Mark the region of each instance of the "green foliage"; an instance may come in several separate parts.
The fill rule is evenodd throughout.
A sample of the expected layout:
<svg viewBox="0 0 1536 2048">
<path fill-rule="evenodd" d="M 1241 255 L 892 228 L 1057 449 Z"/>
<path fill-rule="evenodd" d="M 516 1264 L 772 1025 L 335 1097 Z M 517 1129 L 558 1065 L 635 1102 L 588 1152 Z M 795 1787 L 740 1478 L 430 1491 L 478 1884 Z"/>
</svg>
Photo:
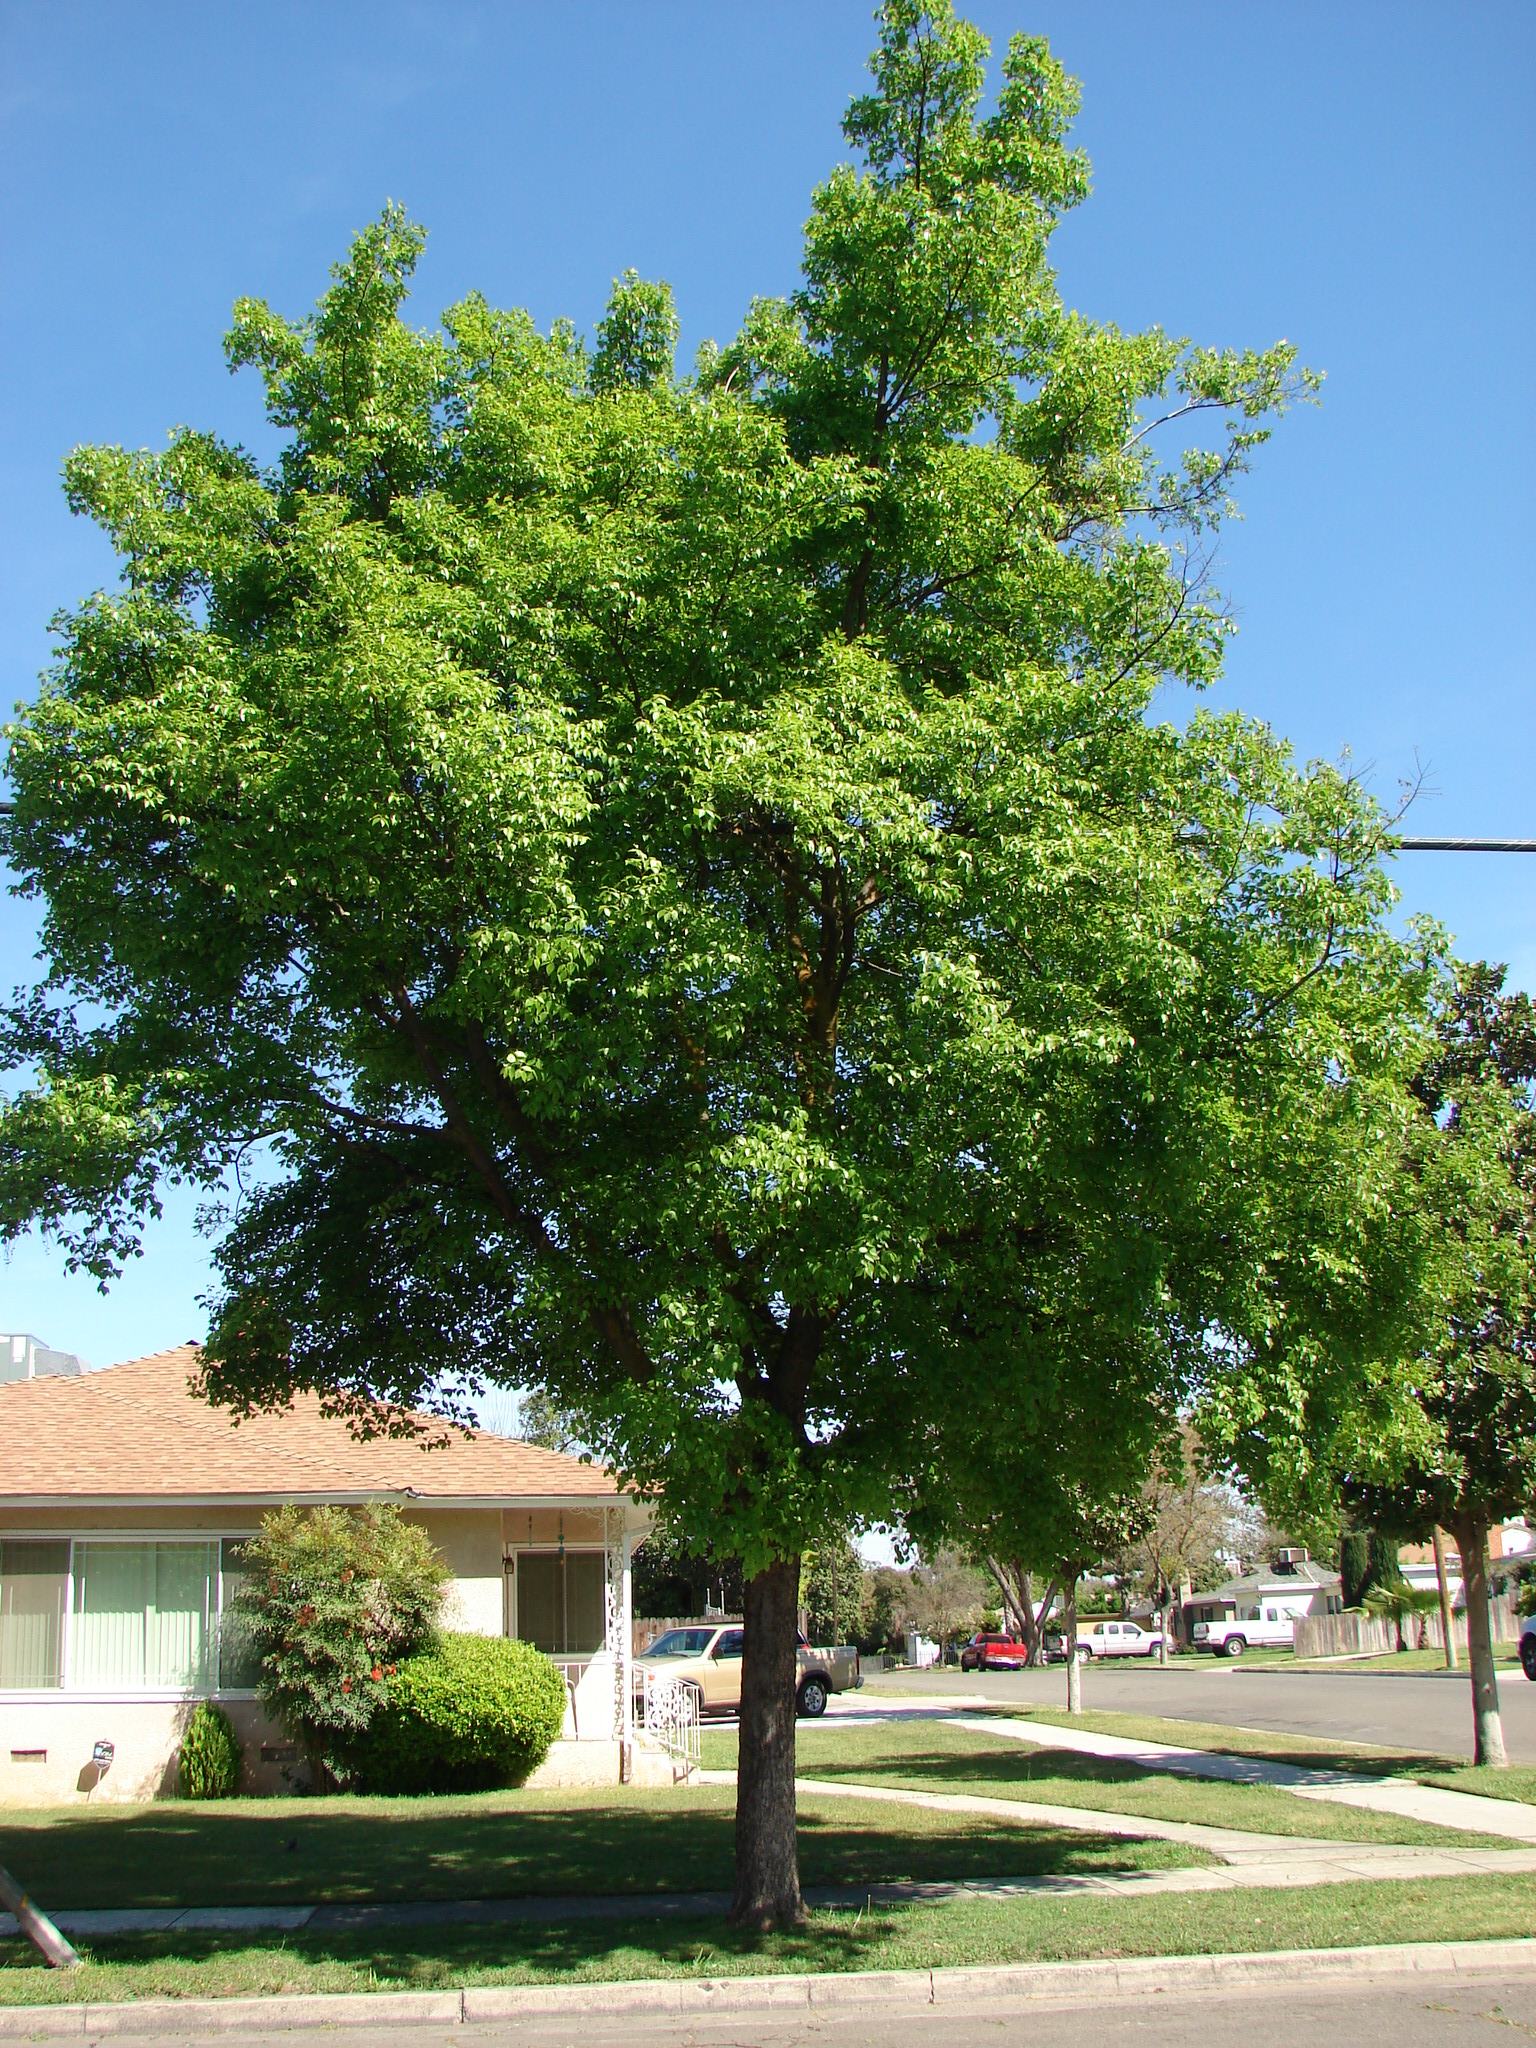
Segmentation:
<svg viewBox="0 0 1536 2048">
<path fill-rule="evenodd" d="M 814 192 L 798 291 L 750 307 L 738 338 L 678 382 L 670 295 L 628 274 L 616 287 L 590 363 L 572 333 L 467 297 L 426 332 L 401 317 L 423 233 L 394 208 L 359 237 L 309 320 L 240 301 L 227 355 L 260 371 L 282 448 L 274 467 L 189 430 L 158 454 L 84 448 L 67 463 L 69 500 L 111 539 L 124 579 L 61 620 L 56 668 L 11 733 L 9 857 L 44 909 L 45 982 L 8 1020 L 6 1063 L 37 1075 L 0 1116 L 0 1220 L 12 1236 L 37 1222 L 98 1277 L 130 1255 L 162 1177 L 219 1193 L 258 1134 L 275 1171 L 225 1220 L 206 1385 L 239 1413 L 314 1386 L 342 1406 L 440 1398 L 439 1367 L 547 1391 L 592 1448 L 660 1497 L 686 1545 L 754 1572 L 856 1519 L 883 1520 L 996 1440 L 1047 1505 L 1075 1444 L 1095 1467 L 1070 1475 L 1097 1502 L 1116 1458 L 1134 1495 L 1151 1445 L 1220 1333 L 1267 1360 L 1271 1237 L 1294 1249 L 1324 1309 L 1357 1137 L 1408 1034 L 1402 953 L 1384 932 L 1383 822 L 1347 774 L 1297 767 L 1267 729 L 1230 714 L 1157 722 L 1158 691 L 1215 678 L 1231 622 L 1204 569 L 1236 480 L 1277 418 L 1316 387 L 1287 346 L 1223 352 L 1092 322 L 1061 304 L 1047 250 L 1058 215 L 1087 195 L 1087 164 L 1067 143 L 1078 92 L 1039 38 L 1014 37 L 984 117 L 985 40 L 944 5 L 892 0 L 846 137 L 861 157 Z M 271 1683 L 326 1742 L 364 1717 L 374 1665 L 330 1648 L 324 1686 L 274 1637 Z M 1292 1399 L 1312 1368 L 1295 1345 L 1280 1354 Z"/>
<path fill-rule="evenodd" d="M 243 1766 L 242 1748 L 228 1715 L 211 1702 L 204 1700 L 195 1705 L 178 1753 L 178 1791 L 183 1798 L 198 1800 L 231 1798 L 239 1792 Z"/>
<path fill-rule="evenodd" d="M 1408 1585 L 1399 1568 L 1397 1540 L 1376 1530 L 1353 1530 L 1345 1532 L 1341 1540 L 1341 1591 L 1345 1608 L 1369 1607 L 1372 1597 L 1379 1592 L 1394 1592 Z"/>
<path fill-rule="evenodd" d="M 1361 1134 L 1354 1165 L 1339 1162 L 1354 1197 L 1333 1248 L 1339 1316 L 1332 1335 L 1308 1312 L 1316 1357 L 1329 1367 L 1283 1393 L 1280 1373 L 1248 1363 L 1240 1374 L 1255 1426 L 1238 1453 L 1281 1497 L 1308 1483 L 1340 1488 L 1350 1509 L 1391 1539 L 1405 1538 L 1426 1539 L 1437 1523 L 1480 1552 L 1487 1527 L 1536 1506 L 1536 1122 L 1536 1026 L 1528 997 L 1502 995 L 1502 968 L 1435 963 L 1431 985 L 1433 1031 L 1386 1118 Z M 1277 1290 L 1277 1323 L 1286 1316 L 1294 1270 Z"/>
<path fill-rule="evenodd" d="M 670 289 L 665 283 L 647 283 L 631 268 L 614 284 L 605 316 L 598 326 L 598 345 L 592 361 L 591 385 L 594 392 L 604 393 L 630 389 L 646 389 L 670 383 L 679 325 Z"/>
<path fill-rule="evenodd" d="M 335 1776 L 344 1772 L 343 1756 L 387 1699 L 400 1660 L 423 1648 L 432 1638 L 447 1576 L 446 1567 L 421 1528 L 405 1520 L 397 1506 L 374 1504 L 362 1509 L 284 1507 L 265 1516 L 259 1536 L 244 1548 L 244 1584 L 236 1597 L 236 1612 L 259 1660 L 258 1695 L 272 1716 L 302 1744 L 315 1764 Z"/>
<path fill-rule="evenodd" d="M 1340 1566 L 1342 1599 L 1346 1609 L 1358 1608 L 1370 1584 L 1370 1561 L 1371 1533 L 1363 1530 L 1346 1530 L 1341 1539 L 1341 1557 Z"/>
<path fill-rule="evenodd" d="M 541 1763 L 561 1729 L 566 1701 L 565 1683 L 557 1668 L 525 1642 L 445 1631 L 429 1649 L 405 1658 L 389 1681 L 386 1698 L 374 1709 L 365 1734 L 349 1746 L 348 1779 L 359 1791 L 392 1794 L 468 1792 L 518 1784 Z"/>
<path fill-rule="evenodd" d="M 702 1615 L 707 1605 L 737 1616 L 744 1612 L 744 1583 L 739 1559 L 696 1548 L 669 1528 L 665 1521 L 658 1521 L 635 1555 L 632 1570 L 632 1596 L 634 1613 L 641 1618 Z"/>
<path fill-rule="evenodd" d="M 568 1454 L 580 1450 L 580 1439 L 575 1419 L 561 1408 L 542 1389 L 535 1389 L 520 1396 L 518 1433 L 522 1440 L 540 1447 Z"/>
<path fill-rule="evenodd" d="M 801 1595 L 809 1638 L 815 1644 L 858 1643 L 862 1637 L 868 1596 L 867 1575 L 861 1558 L 846 1529 L 825 1530 L 802 1554 Z"/>
</svg>

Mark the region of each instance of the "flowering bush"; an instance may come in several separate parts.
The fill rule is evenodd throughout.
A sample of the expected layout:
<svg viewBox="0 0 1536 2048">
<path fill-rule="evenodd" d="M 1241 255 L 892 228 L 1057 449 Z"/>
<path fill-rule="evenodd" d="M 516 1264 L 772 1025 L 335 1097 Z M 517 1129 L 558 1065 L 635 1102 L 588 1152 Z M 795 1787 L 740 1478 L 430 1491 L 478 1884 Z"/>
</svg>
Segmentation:
<svg viewBox="0 0 1536 2048">
<path fill-rule="evenodd" d="M 405 1521 L 395 1506 L 372 1505 L 360 1510 L 285 1507 L 268 1515 L 244 1555 L 245 1584 L 235 1598 L 235 1611 L 260 1665 L 255 1689 L 270 1714 L 304 1747 L 319 1781 L 345 1778 L 345 1752 L 364 1734 L 401 1659 L 431 1643 L 448 1572 L 421 1527 Z"/>
</svg>

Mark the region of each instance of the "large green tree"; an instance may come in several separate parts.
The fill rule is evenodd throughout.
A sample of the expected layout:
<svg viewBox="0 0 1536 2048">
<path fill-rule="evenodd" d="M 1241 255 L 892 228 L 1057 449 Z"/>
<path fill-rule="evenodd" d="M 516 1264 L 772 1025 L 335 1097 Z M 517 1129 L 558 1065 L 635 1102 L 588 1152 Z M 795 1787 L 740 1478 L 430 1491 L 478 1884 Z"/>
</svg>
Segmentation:
<svg viewBox="0 0 1536 2048">
<path fill-rule="evenodd" d="M 1166 1296 L 1170 1232 L 1224 1142 L 1236 1047 L 1289 1048 L 1326 993 L 1372 977 L 1384 896 L 1370 811 L 1337 775 L 1297 775 L 1271 736 L 1234 718 L 1155 723 L 1154 692 L 1216 675 L 1228 622 L 1203 572 L 1233 477 L 1304 380 L 1287 346 L 1236 356 L 1094 324 L 1062 306 L 1046 254 L 1055 219 L 1089 189 L 1067 135 L 1077 92 L 1039 39 L 1015 38 L 983 118 L 985 40 L 943 5 L 891 0 L 845 136 L 859 157 L 815 192 L 798 292 L 753 304 L 738 340 L 679 377 L 670 294 L 626 275 L 592 348 L 472 297 L 421 332 L 400 312 L 423 236 L 393 209 L 359 237 L 309 321 L 241 302 L 226 348 L 262 375 L 283 452 L 270 469 L 210 435 L 178 430 L 163 454 L 77 451 L 67 490 L 119 550 L 124 584 L 61 619 L 58 667 L 13 731 L 11 858 L 44 906 L 45 980 L 10 1018 L 9 1053 L 34 1071 L 0 1125 L 3 1223 L 39 1221 L 104 1278 L 130 1253 L 164 1179 L 229 1192 L 205 1373 L 208 1395 L 241 1409 L 314 1386 L 341 1409 L 432 1398 L 442 1373 L 542 1387 L 631 1478 L 662 1493 L 680 1539 L 743 1563 L 746 1623 L 735 1913 L 758 1925 L 795 1917 L 793 1628 L 801 1545 L 901 1498 L 922 1423 L 979 1394 L 1045 1409 L 1092 1321 L 1101 1401 L 1142 1397 L 1141 1323 Z M 1168 418 L 1202 444 L 1164 461 Z"/>
<path fill-rule="evenodd" d="M 1475 1762 L 1498 1767 L 1507 1763 L 1489 1622 L 1488 1537 L 1491 1526 L 1536 1512 L 1536 1121 L 1536 1009 L 1524 992 L 1503 992 L 1504 968 L 1478 963 L 1459 967 L 1440 992 L 1433 1048 L 1412 1086 L 1422 1110 L 1402 1157 L 1403 1198 L 1422 1228 L 1422 1340 L 1400 1375 L 1400 1427 L 1389 1436 L 1365 1428 L 1346 1435 L 1339 1458 L 1345 1501 L 1388 1534 L 1426 1541 L 1437 1526 L 1453 1532 L 1461 1558 L 1473 1703 Z"/>
<path fill-rule="evenodd" d="M 1423 935 L 1428 1029 L 1403 1040 L 1402 1078 L 1337 1084 L 1310 1105 L 1292 1104 L 1281 1140 L 1295 1170 L 1272 1178 L 1277 1194 L 1267 1206 L 1252 1204 L 1234 1230 L 1249 1237 L 1223 1327 L 1241 1333 L 1204 1375 L 1208 1432 L 1281 1516 L 1326 1512 L 1340 1501 L 1387 1538 L 1390 1563 L 1399 1537 L 1428 1538 L 1437 1525 L 1452 1530 L 1460 1547 L 1467 1612 L 1477 1762 L 1505 1762 L 1488 1615 L 1487 1534 L 1495 1522 L 1536 1509 L 1536 1195 L 1536 1020 L 1528 996 L 1502 994 L 1503 969 L 1447 963 L 1434 933 Z"/>
</svg>

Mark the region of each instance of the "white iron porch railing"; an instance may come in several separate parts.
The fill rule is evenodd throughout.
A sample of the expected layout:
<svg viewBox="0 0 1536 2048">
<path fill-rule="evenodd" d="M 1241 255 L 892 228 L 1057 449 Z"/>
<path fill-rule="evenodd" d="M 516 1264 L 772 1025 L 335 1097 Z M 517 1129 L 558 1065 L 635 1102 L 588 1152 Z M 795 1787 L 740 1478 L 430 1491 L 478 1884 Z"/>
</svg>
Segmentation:
<svg viewBox="0 0 1536 2048">
<path fill-rule="evenodd" d="M 697 1687 L 683 1680 L 647 1673 L 644 1680 L 643 1713 L 645 1730 L 671 1757 L 675 1771 L 685 1775 L 700 1768 L 700 1701 Z"/>
</svg>

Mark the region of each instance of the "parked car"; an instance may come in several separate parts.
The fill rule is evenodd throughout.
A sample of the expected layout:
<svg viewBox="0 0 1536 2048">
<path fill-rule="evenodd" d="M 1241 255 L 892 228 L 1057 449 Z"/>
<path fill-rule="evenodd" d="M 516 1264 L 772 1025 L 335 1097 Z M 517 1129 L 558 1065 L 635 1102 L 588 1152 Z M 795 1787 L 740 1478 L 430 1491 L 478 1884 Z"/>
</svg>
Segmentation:
<svg viewBox="0 0 1536 2048">
<path fill-rule="evenodd" d="M 1193 1644 L 1195 1650 L 1237 1658 L 1249 1647 L 1293 1647 L 1296 1616 L 1285 1609 L 1270 1603 L 1241 1609 L 1232 1616 L 1194 1623 Z"/>
<path fill-rule="evenodd" d="M 1164 1641 L 1162 1629 L 1147 1630 L 1132 1621 L 1095 1621 L 1079 1631 L 1079 1651 L 1097 1659 L 1116 1657 L 1152 1657 L 1158 1653 Z"/>
<path fill-rule="evenodd" d="M 682 1682 L 694 1690 L 700 1715 L 738 1712 L 740 1704 L 744 1630 L 741 1624 L 711 1623 L 669 1629 L 633 1661 L 636 1698 L 642 1698 L 647 1673 L 659 1673 Z M 806 1717 L 820 1717 L 830 1695 L 863 1685 L 860 1658 L 855 1646 L 811 1647 L 802 1635 L 797 1651 L 797 1712 Z"/>
<path fill-rule="evenodd" d="M 1028 1654 L 1026 1645 L 1019 1639 L 1002 1633 L 979 1632 L 961 1648 L 959 1660 L 961 1670 L 1022 1669 L 1026 1666 Z"/>
<path fill-rule="evenodd" d="M 1522 1666 L 1526 1676 L 1530 1680 L 1536 1683 L 1536 1615 L 1524 1620 L 1519 1640 L 1519 1653 Z"/>
</svg>

